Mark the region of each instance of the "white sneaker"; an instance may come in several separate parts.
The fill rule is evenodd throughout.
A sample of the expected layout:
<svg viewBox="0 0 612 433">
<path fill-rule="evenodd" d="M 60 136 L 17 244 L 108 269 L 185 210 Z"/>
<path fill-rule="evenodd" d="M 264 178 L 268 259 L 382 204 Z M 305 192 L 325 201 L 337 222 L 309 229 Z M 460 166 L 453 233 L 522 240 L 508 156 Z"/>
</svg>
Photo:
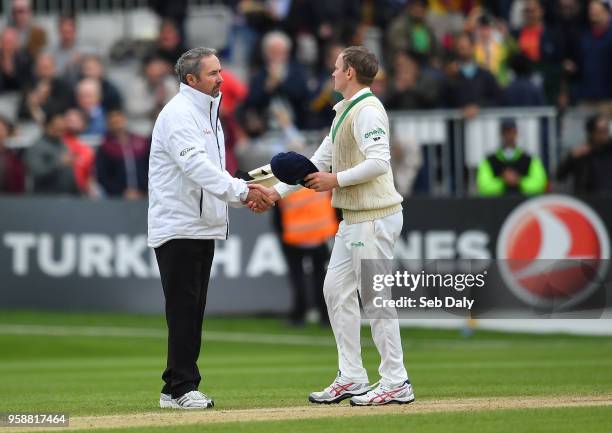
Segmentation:
<svg viewBox="0 0 612 433">
<path fill-rule="evenodd" d="M 174 399 L 173 400 L 170 394 L 161 393 L 160 396 L 160 400 L 159 405 L 160 403 L 160 408 L 164 409 L 165 408 L 180 408 Z"/>
<path fill-rule="evenodd" d="M 369 406 L 384 405 L 392 403 L 401 404 L 407 404 L 413 402 L 415 398 L 411 384 L 407 381 L 396 387 L 390 387 L 380 384 L 365 394 L 364 395 L 352 397 L 350 401 L 351 406 Z"/>
<path fill-rule="evenodd" d="M 314 392 L 310 394 L 309 399 L 311 403 L 325 404 L 338 403 L 343 400 L 351 397 L 361 395 L 367 393 L 369 389 L 369 383 L 356 383 L 349 380 L 344 380 L 339 372 L 333 383 L 322 391 L 318 392 Z"/>
<path fill-rule="evenodd" d="M 160 408 L 185 409 L 205 409 L 214 407 L 214 401 L 200 391 L 194 390 L 187 393 L 176 399 L 171 398 L 170 394 L 161 394 L 160 399 Z"/>
</svg>

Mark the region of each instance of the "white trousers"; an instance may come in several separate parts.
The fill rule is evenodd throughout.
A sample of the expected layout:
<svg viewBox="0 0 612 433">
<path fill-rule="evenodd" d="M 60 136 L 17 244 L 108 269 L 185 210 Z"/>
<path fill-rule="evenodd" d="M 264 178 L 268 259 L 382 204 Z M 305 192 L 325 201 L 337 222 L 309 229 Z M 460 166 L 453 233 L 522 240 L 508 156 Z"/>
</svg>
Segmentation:
<svg viewBox="0 0 612 433">
<path fill-rule="evenodd" d="M 392 215 L 372 221 L 348 225 L 343 221 L 340 225 L 335 240 L 324 284 L 324 294 L 331 324 L 337 344 L 340 371 L 343 377 L 357 383 L 369 383 L 368 377 L 362 363 L 360 337 L 361 318 L 358 295 L 361 289 L 361 259 L 393 259 L 394 245 L 400 234 L 403 222 L 402 211 Z M 403 354 L 398 320 L 383 318 L 372 318 L 370 321 L 373 339 L 381 358 L 379 369 L 381 383 L 390 386 L 403 383 L 408 377 L 403 362 Z"/>
</svg>

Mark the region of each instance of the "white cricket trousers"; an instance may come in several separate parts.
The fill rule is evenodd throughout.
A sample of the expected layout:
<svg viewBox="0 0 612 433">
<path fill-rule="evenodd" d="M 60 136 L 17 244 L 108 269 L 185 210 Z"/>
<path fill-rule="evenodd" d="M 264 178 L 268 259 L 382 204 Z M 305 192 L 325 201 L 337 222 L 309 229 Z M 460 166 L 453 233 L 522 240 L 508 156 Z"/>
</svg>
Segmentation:
<svg viewBox="0 0 612 433">
<path fill-rule="evenodd" d="M 361 259 L 393 259 L 394 245 L 400 234 L 403 222 L 402 211 L 383 218 L 349 225 L 342 221 L 337 232 L 324 284 L 324 294 L 330 320 L 337 345 L 340 371 L 343 378 L 348 379 L 356 383 L 369 383 L 368 376 L 362 364 L 360 337 L 361 316 L 358 297 L 358 293 L 361 289 Z M 370 318 L 373 339 L 381 358 L 379 369 L 382 384 L 389 386 L 400 384 L 408 379 L 403 360 L 403 354 L 398 320 L 386 318 Z"/>
</svg>

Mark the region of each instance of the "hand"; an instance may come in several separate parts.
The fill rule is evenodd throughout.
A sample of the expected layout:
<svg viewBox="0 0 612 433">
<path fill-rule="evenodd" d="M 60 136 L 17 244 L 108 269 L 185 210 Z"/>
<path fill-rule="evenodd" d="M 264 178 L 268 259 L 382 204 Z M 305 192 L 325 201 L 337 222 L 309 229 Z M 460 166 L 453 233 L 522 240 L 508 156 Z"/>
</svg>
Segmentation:
<svg viewBox="0 0 612 433">
<path fill-rule="evenodd" d="M 502 177 L 505 183 L 509 186 L 513 187 L 517 185 L 520 181 L 520 177 L 518 173 L 515 171 L 511 169 L 507 169 L 502 173 Z"/>
<path fill-rule="evenodd" d="M 586 143 L 572 149 L 571 153 L 574 158 L 579 158 L 586 155 L 590 153 L 591 149 Z"/>
<path fill-rule="evenodd" d="M 245 201 L 245 202 L 249 209 L 256 213 L 261 213 L 267 211 L 270 207 L 274 206 L 274 202 L 277 201 L 271 198 L 272 192 L 267 188 L 261 185 L 255 184 L 248 184 L 249 192 Z M 279 194 L 274 190 L 275 195 Z"/>
<path fill-rule="evenodd" d="M 337 177 L 335 173 L 318 172 L 307 175 L 304 179 L 306 182 L 305 186 L 318 192 L 329 191 L 339 186 L 337 179 Z"/>
</svg>

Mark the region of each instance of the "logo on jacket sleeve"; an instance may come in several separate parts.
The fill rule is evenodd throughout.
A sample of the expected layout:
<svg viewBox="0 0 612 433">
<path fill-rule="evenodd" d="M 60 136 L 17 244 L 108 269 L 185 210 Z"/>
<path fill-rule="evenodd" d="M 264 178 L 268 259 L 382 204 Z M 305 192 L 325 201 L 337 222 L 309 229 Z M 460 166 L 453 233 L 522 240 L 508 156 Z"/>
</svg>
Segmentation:
<svg viewBox="0 0 612 433">
<path fill-rule="evenodd" d="M 386 132 L 381 128 L 377 128 L 368 132 L 364 135 L 364 138 L 367 139 L 371 137 L 377 136 L 386 135 Z"/>
<path fill-rule="evenodd" d="M 186 148 L 181 151 L 180 154 L 181 157 L 184 156 L 195 149 L 195 147 L 188 147 L 190 148 Z"/>
</svg>

